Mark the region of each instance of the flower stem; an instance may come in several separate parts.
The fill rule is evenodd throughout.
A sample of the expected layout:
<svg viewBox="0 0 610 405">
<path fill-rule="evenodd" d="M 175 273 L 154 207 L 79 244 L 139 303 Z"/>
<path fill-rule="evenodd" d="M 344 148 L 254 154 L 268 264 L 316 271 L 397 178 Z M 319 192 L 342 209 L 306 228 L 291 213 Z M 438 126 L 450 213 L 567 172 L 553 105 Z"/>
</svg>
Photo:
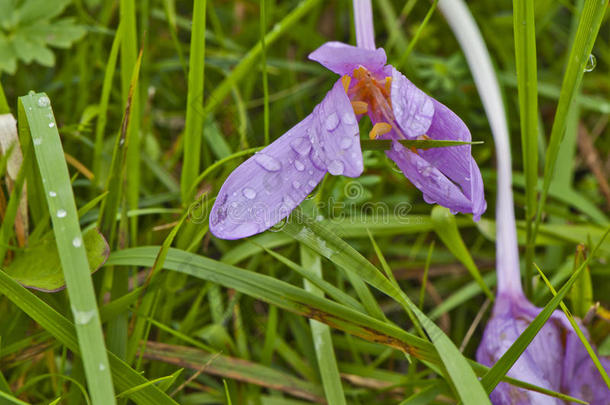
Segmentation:
<svg viewBox="0 0 610 405">
<path fill-rule="evenodd" d="M 501 293 L 514 295 L 523 294 L 520 275 L 520 270 L 512 189 L 512 180 L 511 159 L 508 127 L 503 103 L 497 78 L 494 71 L 488 51 L 484 43 L 480 32 L 464 0 L 439 0 L 438 6 L 446 18 L 463 50 L 471 70 L 489 120 L 495 142 L 497 165 L 498 180 L 496 214 L 496 256 L 497 290 L 499 296 Z"/>
<path fill-rule="evenodd" d="M 355 25 L 357 46 L 362 48 L 375 50 L 374 32 L 372 8 L 371 1 L 369 0 L 353 0 Z"/>
</svg>

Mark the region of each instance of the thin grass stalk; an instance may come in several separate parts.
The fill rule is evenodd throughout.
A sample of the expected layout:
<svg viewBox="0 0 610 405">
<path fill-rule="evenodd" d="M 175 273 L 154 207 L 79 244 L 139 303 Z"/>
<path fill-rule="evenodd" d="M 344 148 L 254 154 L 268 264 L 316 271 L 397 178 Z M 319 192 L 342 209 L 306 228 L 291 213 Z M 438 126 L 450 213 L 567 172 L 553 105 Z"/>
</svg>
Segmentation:
<svg viewBox="0 0 610 405">
<path fill-rule="evenodd" d="M 191 190 L 200 171 L 201 148 L 205 115 L 202 111 L 204 98 L 205 39 L 206 19 L 206 0 L 195 0 L 193 8 L 193 24 L 191 34 L 188 81 L 186 116 L 183 147 L 183 163 L 181 177 L 181 192 L 183 204 L 187 204 L 192 198 Z"/>
<path fill-rule="evenodd" d="M 526 215 L 526 239 L 531 242 L 532 226 L 536 210 L 536 197 L 538 154 L 538 116 L 537 93 L 537 75 L 535 25 L 535 17 L 534 2 L 526 0 L 513 0 L 513 22 L 518 88 L 522 150 L 525 179 L 526 202 L 525 207 Z M 534 244 L 528 243 L 526 249 L 525 284 L 524 284 L 525 294 L 531 297 L 534 254 L 535 248 Z"/>
<path fill-rule="evenodd" d="M 564 136 L 569 114 L 582 79 L 596 39 L 608 4 L 608 0 L 585 0 L 575 38 L 569 55 L 553 124 L 549 142 L 545 157 L 544 181 L 533 229 L 529 243 L 535 241 L 540 225 L 542 214 L 547 199 L 552 178 L 553 178 L 560 144 Z"/>
<path fill-rule="evenodd" d="M 263 84 L 264 110 L 263 112 L 264 116 L 264 144 L 266 145 L 270 143 L 269 126 L 269 97 L 268 80 L 266 56 L 266 50 L 265 37 L 267 24 L 266 21 L 266 0 L 260 0 L 260 31 L 261 53 L 261 64 Z"/>
</svg>

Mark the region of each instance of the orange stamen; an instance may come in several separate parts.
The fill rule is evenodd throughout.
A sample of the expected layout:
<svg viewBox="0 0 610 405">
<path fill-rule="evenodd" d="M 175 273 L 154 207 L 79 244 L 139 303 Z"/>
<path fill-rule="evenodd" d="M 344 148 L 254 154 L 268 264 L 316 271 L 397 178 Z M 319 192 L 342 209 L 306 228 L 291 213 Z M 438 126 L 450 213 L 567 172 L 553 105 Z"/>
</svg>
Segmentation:
<svg viewBox="0 0 610 405">
<path fill-rule="evenodd" d="M 349 87 L 349 86 L 351 82 L 351 77 L 347 75 L 343 75 L 341 79 L 344 89 L 347 94 Z"/>
<path fill-rule="evenodd" d="M 380 122 L 375 124 L 369 134 L 370 139 L 376 139 L 377 137 L 387 133 L 391 131 L 392 127 L 391 125 L 385 122 Z"/>
<path fill-rule="evenodd" d="M 352 101 L 351 103 L 355 114 L 365 114 L 368 110 L 368 105 L 366 102 L 362 101 Z"/>
<path fill-rule="evenodd" d="M 386 96 L 389 96 L 391 91 L 391 87 L 392 79 L 391 77 L 386 77 L 385 80 L 385 86 Z"/>
</svg>

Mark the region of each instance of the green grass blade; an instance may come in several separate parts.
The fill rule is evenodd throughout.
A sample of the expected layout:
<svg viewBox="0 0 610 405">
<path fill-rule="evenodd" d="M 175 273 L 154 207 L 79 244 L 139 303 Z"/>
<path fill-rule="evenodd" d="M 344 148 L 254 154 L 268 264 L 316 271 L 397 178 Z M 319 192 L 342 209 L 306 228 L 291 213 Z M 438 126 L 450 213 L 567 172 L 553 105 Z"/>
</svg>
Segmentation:
<svg viewBox="0 0 610 405">
<path fill-rule="evenodd" d="M 0 292 L 10 300 L 43 328 L 52 335 L 61 343 L 76 354 L 80 353 L 79 345 L 74 325 L 68 320 L 31 292 L 20 285 L 4 272 L 0 270 Z M 148 381 L 109 351 L 108 354 L 111 373 L 117 389 L 121 391 L 144 384 Z M 177 403 L 155 386 L 150 386 L 145 389 L 135 392 L 130 398 L 140 405 L 177 405 Z"/>
<path fill-rule="evenodd" d="M 535 7 L 534 2 L 526 0 L 513 0 L 513 26 L 515 46 L 515 53 L 517 72 L 522 150 L 526 193 L 526 204 L 527 239 L 531 242 L 532 224 L 536 210 L 536 191 L 538 168 L 538 127 L 537 72 L 536 54 Z M 534 243 L 528 243 L 526 253 L 525 292 L 527 296 L 531 295 L 532 266 L 534 257 Z"/>
<path fill-rule="evenodd" d="M 553 124 L 545 159 L 544 180 L 531 239 L 534 240 L 538 231 L 542 215 L 555 169 L 560 144 L 564 136 L 570 109 L 572 108 L 573 102 L 581 83 L 594 43 L 596 39 L 608 4 L 608 0 L 585 0 L 573 45 L 569 55 Z"/>
<path fill-rule="evenodd" d="M 95 176 L 95 180 L 98 186 L 103 186 L 100 182 L 102 178 L 102 168 L 104 139 L 110 95 L 112 88 L 112 84 L 118 56 L 119 47 L 122 41 L 123 28 L 119 23 L 112 45 L 106 66 L 104 76 L 101 95 L 98 110 L 98 117 L 96 125 L 93 158 L 93 172 Z"/>
<path fill-rule="evenodd" d="M 328 405 L 341 405 L 346 404 L 346 401 L 340 376 L 331 334 L 329 326 L 318 321 L 310 319 L 310 326 L 323 387 Z M 301 263 L 303 268 L 307 269 L 318 277 L 322 277 L 322 269 L 320 256 L 305 246 L 301 244 Z M 322 296 L 324 295 L 322 291 L 307 280 L 304 280 L 304 289 L 315 295 Z"/>
<path fill-rule="evenodd" d="M 200 165 L 204 120 L 205 116 L 202 112 L 202 107 L 204 92 L 205 43 L 206 15 L 206 0 L 195 0 L 193 8 L 193 24 L 191 34 L 188 81 L 186 116 L 183 149 L 183 161 L 181 177 L 181 189 L 182 201 L 186 204 L 192 197 L 191 192 L 200 169 Z"/>
<path fill-rule="evenodd" d="M 437 235 L 456 258 L 458 258 L 467 269 L 489 299 L 493 301 L 494 297 L 489 288 L 483 280 L 480 272 L 473 259 L 460 234 L 455 220 L 455 216 L 451 214 L 448 208 L 442 207 L 437 205 L 432 210 L 431 216 L 434 224 L 434 228 Z"/>
<path fill-rule="evenodd" d="M 465 358 L 451 341 L 408 297 L 405 293 L 383 276 L 381 272 L 352 247 L 321 224 L 311 220 L 296 210 L 292 214 L 294 221 L 289 221 L 283 230 L 297 240 L 305 244 L 337 265 L 391 297 L 403 306 L 407 313 L 412 312 L 417 318 L 435 347 L 451 382 L 459 398 L 465 403 L 490 404 L 489 399 L 471 367 Z"/>
<path fill-rule="evenodd" d="M 79 224 L 77 210 L 68 170 L 49 99 L 44 93 L 26 95 L 19 98 L 19 119 L 27 121 L 41 177 L 54 230 L 55 237 L 74 319 L 85 372 L 93 404 L 115 404 L 114 390 L 110 374 L 104 339 L 87 257 Z"/>
<path fill-rule="evenodd" d="M 266 0 L 260 0 L 260 32 L 261 54 L 261 60 L 263 88 L 264 108 L 263 114 L 264 126 L 264 144 L 266 145 L 270 143 L 269 130 L 269 100 L 268 77 L 267 69 L 266 46 L 265 39 L 267 23 L 266 22 Z"/>
</svg>

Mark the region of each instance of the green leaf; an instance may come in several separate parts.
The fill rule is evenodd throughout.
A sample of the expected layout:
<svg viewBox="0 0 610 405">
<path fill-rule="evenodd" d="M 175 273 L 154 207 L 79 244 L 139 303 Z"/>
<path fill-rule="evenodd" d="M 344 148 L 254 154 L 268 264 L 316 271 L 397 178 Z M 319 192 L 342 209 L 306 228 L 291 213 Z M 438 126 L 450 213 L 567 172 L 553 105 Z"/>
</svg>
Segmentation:
<svg viewBox="0 0 610 405">
<path fill-rule="evenodd" d="M 55 292 L 65 288 L 65 281 L 56 244 L 55 238 L 53 237 L 45 240 L 39 245 L 27 250 L 24 254 L 19 255 L 10 265 L 6 270 L 7 274 L 24 286 L 35 289 L 47 292 Z M 91 229 L 83 235 L 83 241 L 92 273 L 98 270 L 106 260 L 109 254 L 109 247 L 104 238 L 96 229 Z"/>
<path fill-rule="evenodd" d="M 442 140 L 423 139 L 421 140 L 400 140 L 399 142 L 404 146 L 408 148 L 426 149 L 457 146 L 464 145 L 472 145 L 483 144 L 483 141 L 466 142 L 462 141 Z M 361 140 L 361 147 L 365 150 L 389 150 L 392 146 L 392 140 Z"/>
<path fill-rule="evenodd" d="M 61 14 L 71 1 L 72 0 L 54 0 L 50 1 L 46 0 L 25 0 L 16 12 L 16 14 L 20 24 L 27 25 L 41 21 L 49 20 Z"/>
<path fill-rule="evenodd" d="M 82 38 L 87 33 L 84 27 L 75 24 L 74 18 L 65 18 L 51 23 L 47 22 L 21 28 L 18 32 L 30 38 L 35 39 L 50 46 L 61 48 L 68 48 L 76 41 Z"/>
</svg>

